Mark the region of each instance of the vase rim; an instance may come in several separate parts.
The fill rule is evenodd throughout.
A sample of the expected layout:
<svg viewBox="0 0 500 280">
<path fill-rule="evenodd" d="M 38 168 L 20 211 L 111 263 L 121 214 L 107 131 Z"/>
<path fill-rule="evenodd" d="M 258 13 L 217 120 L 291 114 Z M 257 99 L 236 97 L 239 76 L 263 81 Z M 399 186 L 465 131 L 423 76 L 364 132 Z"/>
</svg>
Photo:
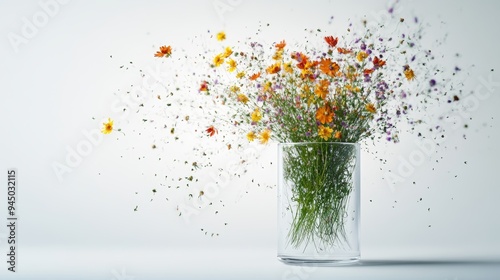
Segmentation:
<svg viewBox="0 0 500 280">
<path fill-rule="evenodd" d="M 277 144 L 280 146 L 284 146 L 303 145 L 322 144 L 326 144 L 331 145 L 329 144 L 343 145 L 347 145 L 358 146 L 361 144 L 358 142 L 281 142 Z"/>
</svg>

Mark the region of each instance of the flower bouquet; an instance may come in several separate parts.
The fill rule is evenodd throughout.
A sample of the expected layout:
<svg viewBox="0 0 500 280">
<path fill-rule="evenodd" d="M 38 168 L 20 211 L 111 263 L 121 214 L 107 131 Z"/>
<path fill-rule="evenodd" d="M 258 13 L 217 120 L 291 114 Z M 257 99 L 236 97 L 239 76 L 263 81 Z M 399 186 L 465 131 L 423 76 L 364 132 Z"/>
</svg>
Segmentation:
<svg viewBox="0 0 500 280">
<path fill-rule="evenodd" d="M 227 107 L 231 126 L 251 142 L 257 141 L 264 145 L 272 139 L 279 143 L 278 167 L 279 173 L 278 198 L 280 225 L 279 257 L 284 261 L 313 262 L 350 261 L 359 259 L 358 236 L 359 204 L 359 144 L 366 140 L 384 139 L 391 142 L 399 142 L 398 125 L 403 119 L 412 130 L 423 122 L 418 119 L 428 106 L 441 101 L 437 94 L 447 95 L 432 77 L 434 69 L 427 63 L 433 59 L 429 52 L 421 50 L 419 29 L 415 32 L 384 35 L 364 23 L 357 32 L 349 28 L 347 37 L 326 36 L 319 30 L 309 32 L 306 44 L 295 44 L 291 46 L 284 40 L 267 45 L 256 42 L 246 42 L 237 46 L 222 46 L 220 52 L 213 54 L 210 78 L 202 82 L 200 92 L 213 97 L 215 101 Z M 227 37 L 223 31 L 215 36 L 220 42 Z M 213 125 L 207 128 L 207 133 L 213 135 L 216 129 Z M 403 25 L 404 19 L 391 19 Z"/>
</svg>

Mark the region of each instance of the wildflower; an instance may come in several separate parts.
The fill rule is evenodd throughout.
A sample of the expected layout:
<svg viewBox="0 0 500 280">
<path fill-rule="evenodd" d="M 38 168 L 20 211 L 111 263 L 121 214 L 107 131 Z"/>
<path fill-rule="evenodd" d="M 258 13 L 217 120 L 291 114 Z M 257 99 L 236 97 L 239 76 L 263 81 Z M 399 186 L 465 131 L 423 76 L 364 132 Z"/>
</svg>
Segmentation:
<svg viewBox="0 0 500 280">
<path fill-rule="evenodd" d="M 323 126 L 319 126 L 318 131 L 318 136 L 323 139 L 326 140 L 327 140 L 332 137 L 331 136 L 333 132 L 333 129 L 329 127 Z"/>
<path fill-rule="evenodd" d="M 337 45 L 338 41 L 338 37 L 335 37 L 335 38 L 332 36 L 328 36 L 324 38 L 326 42 L 327 42 L 330 47 L 335 47 Z"/>
<path fill-rule="evenodd" d="M 363 51 L 359 51 L 356 57 L 356 58 L 359 62 L 363 62 L 368 56 L 369 55 L 365 52 Z"/>
<path fill-rule="evenodd" d="M 251 80 L 255 80 L 260 77 L 260 72 L 259 72 L 257 73 L 256 73 L 252 75 L 251 75 L 249 79 Z"/>
<path fill-rule="evenodd" d="M 279 72 L 281 69 L 279 61 L 278 63 L 276 63 L 268 67 L 266 70 L 268 74 L 275 74 Z"/>
<path fill-rule="evenodd" d="M 235 93 L 240 91 L 240 87 L 239 87 L 235 85 L 234 85 L 229 88 L 232 93 Z"/>
<path fill-rule="evenodd" d="M 373 60 L 374 67 L 377 68 L 384 66 L 386 62 L 385 61 L 380 59 L 376 56 L 375 56 Z"/>
<path fill-rule="evenodd" d="M 236 74 L 236 78 L 240 79 L 244 77 L 245 76 L 245 72 L 239 72 Z"/>
<path fill-rule="evenodd" d="M 251 142 L 255 140 L 256 136 L 256 135 L 253 131 L 249 131 L 251 132 L 248 132 L 246 136 L 248 140 L 249 141 Z"/>
<path fill-rule="evenodd" d="M 231 59 L 227 61 L 228 67 L 228 71 L 231 72 L 235 71 L 236 69 L 237 64 L 235 60 Z"/>
<path fill-rule="evenodd" d="M 365 75 L 369 75 L 374 72 L 374 68 L 370 68 L 372 69 L 364 69 L 363 74 Z"/>
<path fill-rule="evenodd" d="M 338 53 L 341 54 L 348 54 L 352 52 L 353 51 L 345 48 L 337 48 Z"/>
<path fill-rule="evenodd" d="M 331 107 L 327 105 L 320 107 L 316 112 L 316 119 L 322 124 L 324 124 L 332 122 L 335 114 L 333 112 Z"/>
<path fill-rule="evenodd" d="M 233 52 L 231 48 L 230 47 L 226 47 L 224 52 L 223 54 L 224 58 L 228 58 Z"/>
<path fill-rule="evenodd" d="M 171 46 L 161 46 L 159 51 L 156 52 L 155 57 L 169 57 L 171 55 L 172 51 L 172 50 Z"/>
<path fill-rule="evenodd" d="M 272 59 L 275 60 L 282 60 L 283 50 L 277 50 L 273 56 Z"/>
<path fill-rule="evenodd" d="M 208 85 L 207 81 L 203 81 L 200 86 L 199 91 L 202 92 L 208 92 Z"/>
<path fill-rule="evenodd" d="M 103 127 L 101 131 L 104 134 L 110 134 L 113 130 L 113 120 L 109 118 L 108 117 L 108 122 L 104 123 L 103 122 Z"/>
<path fill-rule="evenodd" d="M 245 104 L 249 101 L 249 98 L 244 94 L 239 94 L 237 95 L 237 99 L 240 103 L 241 102 Z"/>
<path fill-rule="evenodd" d="M 366 103 L 365 109 L 369 112 L 373 114 L 377 113 L 376 112 L 376 109 L 374 105 L 375 104 L 369 103 L 367 105 Z"/>
<path fill-rule="evenodd" d="M 288 73 L 293 73 L 292 63 L 290 62 L 286 63 L 284 63 L 283 68 L 284 66 L 284 71 Z"/>
<path fill-rule="evenodd" d="M 334 135 L 334 138 L 337 139 L 341 139 L 342 135 L 342 134 L 340 131 L 336 131 Z"/>
<path fill-rule="evenodd" d="M 319 67 L 322 72 L 332 77 L 337 75 L 339 70 L 340 70 L 340 66 L 335 62 L 332 62 L 331 59 L 321 59 L 321 61 L 319 63 Z"/>
<path fill-rule="evenodd" d="M 259 109 L 260 108 L 256 108 L 251 114 L 251 119 L 253 122 L 257 122 L 261 120 L 262 119 L 262 115 Z"/>
<path fill-rule="evenodd" d="M 218 41 L 222 41 L 226 39 L 226 36 L 225 32 L 221 31 L 222 32 L 217 33 L 216 37 Z"/>
<path fill-rule="evenodd" d="M 315 86 L 315 94 L 322 99 L 325 99 L 329 91 L 328 89 L 330 85 L 330 81 L 323 79 Z"/>
<path fill-rule="evenodd" d="M 275 46 L 278 51 L 283 50 L 286 45 L 286 43 L 283 39 L 280 43 L 276 43 Z"/>
<path fill-rule="evenodd" d="M 262 144 L 266 144 L 269 140 L 271 136 L 271 131 L 268 129 L 264 129 L 259 135 L 260 143 Z"/>
<path fill-rule="evenodd" d="M 407 65 L 405 67 L 404 74 L 407 80 L 410 81 L 414 79 L 415 77 L 414 71 Z"/>
<path fill-rule="evenodd" d="M 220 54 L 216 55 L 213 61 L 214 65 L 217 67 L 221 65 L 223 62 L 224 64 L 224 56 L 223 54 Z"/>
<path fill-rule="evenodd" d="M 212 125 L 210 126 L 206 129 L 206 131 L 210 137 L 211 137 L 218 133 L 218 130 Z"/>
</svg>

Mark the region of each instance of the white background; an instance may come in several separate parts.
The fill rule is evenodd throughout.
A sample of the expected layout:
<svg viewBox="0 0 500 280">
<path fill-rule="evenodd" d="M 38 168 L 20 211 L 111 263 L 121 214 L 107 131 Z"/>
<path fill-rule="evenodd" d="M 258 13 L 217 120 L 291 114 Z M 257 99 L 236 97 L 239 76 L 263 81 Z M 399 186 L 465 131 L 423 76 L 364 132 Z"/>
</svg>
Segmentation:
<svg viewBox="0 0 500 280">
<path fill-rule="evenodd" d="M 446 141 L 432 157 L 395 185 L 388 184 L 379 162 L 364 151 L 362 163 L 362 256 L 366 265 L 342 268 L 299 268 L 282 265 L 275 257 L 276 231 L 276 189 L 249 185 L 239 180 L 229 182 L 215 199 L 227 201 L 219 217 L 206 208 L 190 218 L 190 222 L 177 216 L 175 201 L 165 202 L 169 192 L 158 192 L 151 203 L 150 191 L 159 183 L 153 176 L 154 163 L 136 160 L 136 155 L 155 156 L 146 137 L 124 137 L 117 132 L 99 142 L 83 160 L 60 180 L 53 169 L 54 162 L 64 163 L 68 151 L 87 139 L 82 132 L 100 129 L 102 119 L 113 116 L 117 127 L 133 127 L 135 115 L 124 117 L 112 109 L 118 97 L 115 93 L 141 81 L 138 77 L 118 67 L 132 62 L 146 69 L 155 63 L 152 55 L 158 46 L 175 42 L 188 43 L 190 38 L 211 31 L 225 30 L 227 34 L 252 35 L 261 23 L 271 23 L 264 36 L 270 41 L 293 37 L 297 30 L 326 26 L 333 33 L 349 18 L 372 18 L 388 7 L 386 1 L 317 1 L 313 3 L 297 1 L 159 1 L 60 1 L 46 21 L 27 37 L 21 34 L 26 24 L 44 12 L 43 4 L 52 1 L 0 1 L 0 117 L 0 171 L 16 167 L 19 173 L 18 202 L 19 229 L 18 274 L 7 272 L 7 263 L 0 262 L 1 279 L 248 279 L 329 279 L 336 277 L 363 279 L 425 279 L 490 279 L 500 271 L 498 263 L 481 261 L 500 258 L 500 241 L 498 163 L 499 89 L 486 90 L 482 81 L 499 82 L 499 41 L 497 29 L 498 1 L 401 1 L 400 6 L 403 15 L 417 15 L 427 25 L 428 39 L 448 34 L 447 42 L 439 50 L 448 54 L 461 53 L 460 64 L 468 74 L 465 83 L 466 92 L 488 93 L 468 115 L 467 141 L 462 138 L 463 130 L 451 131 Z M 397 145 L 383 145 L 376 148 L 389 160 L 384 169 L 398 170 L 404 159 L 419 148 L 410 135 L 408 141 Z M 249 171 L 268 185 L 275 185 L 276 175 L 272 166 L 266 170 L 255 168 Z M 0 193 L 0 219 L 6 223 L 6 186 Z M 0 253 L 7 253 L 7 227 L 0 226 Z M 271 145 L 265 149 L 262 161 L 275 161 L 275 147 Z M 12 33 L 26 38 L 21 44 L 11 44 Z M 221 234 L 217 237 L 202 234 L 201 227 Z M 163 155 L 167 160 L 169 151 L 162 148 Z M 327 24 L 334 15 L 334 24 Z"/>
</svg>

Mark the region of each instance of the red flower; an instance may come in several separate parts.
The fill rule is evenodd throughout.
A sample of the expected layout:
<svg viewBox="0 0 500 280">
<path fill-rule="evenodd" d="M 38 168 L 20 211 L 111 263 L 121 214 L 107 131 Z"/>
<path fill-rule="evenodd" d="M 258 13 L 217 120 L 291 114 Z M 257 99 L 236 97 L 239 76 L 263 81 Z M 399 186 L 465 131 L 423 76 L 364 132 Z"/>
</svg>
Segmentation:
<svg viewBox="0 0 500 280">
<path fill-rule="evenodd" d="M 210 126 L 206 129 L 206 131 L 210 137 L 211 137 L 218 133 L 218 130 L 212 125 Z"/>
<path fill-rule="evenodd" d="M 338 41 L 338 37 L 335 37 L 335 38 L 332 36 L 328 36 L 324 38 L 326 42 L 327 42 L 330 47 L 335 47 L 337 45 Z"/>
<path fill-rule="evenodd" d="M 370 69 L 364 69 L 363 74 L 365 75 L 369 75 L 374 72 L 374 69 L 372 68 Z"/>
<path fill-rule="evenodd" d="M 208 92 L 208 83 L 205 81 L 203 81 L 200 87 L 199 91 L 202 92 Z"/>
<path fill-rule="evenodd" d="M 380 67 L 384 66 L 386 62 L 385 61 L 380 59 L 376 56 L 375 56 L 373 60 L 373 62 L 374 66 L 378 68 L 379 67 Z"/>
</svg>

